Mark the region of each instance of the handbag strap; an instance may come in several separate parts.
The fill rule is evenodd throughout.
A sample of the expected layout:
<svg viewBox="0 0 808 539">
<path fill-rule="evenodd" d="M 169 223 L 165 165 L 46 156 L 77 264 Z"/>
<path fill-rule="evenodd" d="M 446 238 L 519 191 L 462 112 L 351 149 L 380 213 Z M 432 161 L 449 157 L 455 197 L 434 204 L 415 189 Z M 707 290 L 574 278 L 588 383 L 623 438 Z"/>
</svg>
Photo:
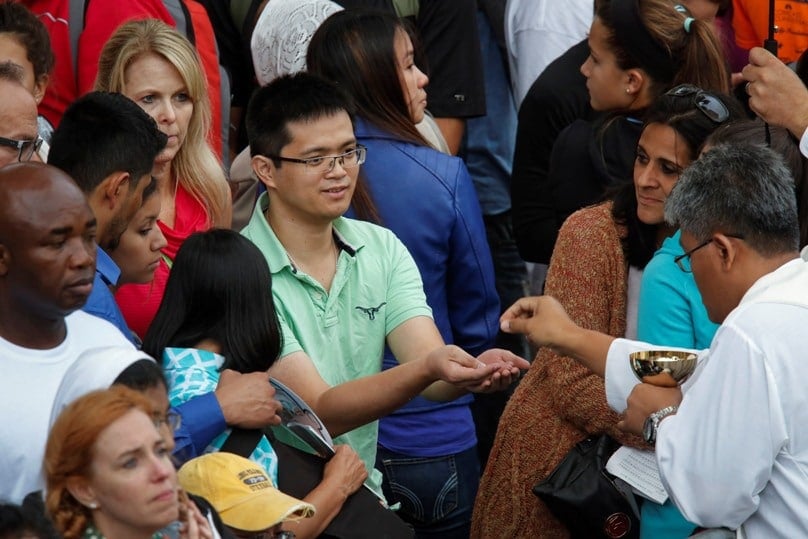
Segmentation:
<svg viewBox="0 0 808 539">
<path fill-rule="evenodd" d="M 227 452 L 239 455 L 245 458 L 249 457 L 255 449 L 259 442 L 263 433 L 261 429 L 246 429 L 234 427 L 219 451 Z"/>
</svg>

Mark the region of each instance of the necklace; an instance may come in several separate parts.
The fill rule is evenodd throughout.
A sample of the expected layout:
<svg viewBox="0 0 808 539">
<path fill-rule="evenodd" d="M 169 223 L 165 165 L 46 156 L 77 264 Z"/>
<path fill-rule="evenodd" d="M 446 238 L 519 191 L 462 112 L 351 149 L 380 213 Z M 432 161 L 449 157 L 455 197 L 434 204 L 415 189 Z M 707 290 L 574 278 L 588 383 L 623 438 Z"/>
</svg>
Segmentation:
<svg viewBox="0 0 808 539">
<path fill-rule="evenodd" d="M 337 267 L 340 248 L 335 241 L 332 241 L 332 247 L 331 251 L 332 257 L 332 263 L 330 267 L 333 267 L 333 271 L 332 278 L 336 271 Z M 286 255 L 293 267 L 297 270 L 305 269 L 301 265 L 296 262 L 290 253 L 286 250 Z"/>
</svg>

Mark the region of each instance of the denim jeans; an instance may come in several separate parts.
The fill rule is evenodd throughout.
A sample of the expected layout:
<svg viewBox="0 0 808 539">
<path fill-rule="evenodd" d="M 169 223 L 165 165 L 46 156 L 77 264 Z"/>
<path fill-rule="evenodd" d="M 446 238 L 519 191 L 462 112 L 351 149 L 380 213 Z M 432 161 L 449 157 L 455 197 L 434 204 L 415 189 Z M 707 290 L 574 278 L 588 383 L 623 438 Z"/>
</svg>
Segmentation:
<svg viewBox="0 0 808 539">
<path fill-rule="evenodd" d="M 437 457 L 409 457 L 388 450 L 380 446 L 378 449 L 376 467 L 383 472 L 383 491 L 390 504 L 400 503 L 399 516 L 414 527 L 417 538 L 468 539 L 472 512 L 479 482 L 480 470 L 475 447 L 453 455 Z"/>
</svg>

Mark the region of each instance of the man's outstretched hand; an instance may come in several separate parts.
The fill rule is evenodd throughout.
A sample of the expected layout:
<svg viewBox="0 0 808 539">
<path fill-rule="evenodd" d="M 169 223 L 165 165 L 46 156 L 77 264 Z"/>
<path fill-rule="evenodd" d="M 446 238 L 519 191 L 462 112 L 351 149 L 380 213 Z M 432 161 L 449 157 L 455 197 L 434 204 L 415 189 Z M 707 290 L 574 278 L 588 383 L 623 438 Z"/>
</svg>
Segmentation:
<svg viewBox="0 0 808 539">
<path fill-rule="evenodd" d="M 492 349 L 487 351 L 475 358 L 456 346 L 446 345 L 435 350 L 426 358 L 436 378 L 468 391 L 481 392 L 487 392 L 503 390 L 518 378 L 520 370 L 529 368 L 529 363 L 522 358 L 508 351 L 500 349 Z"/>
<path fill-rule="evenodd" d="M 571 320 L 564 309 L 558 301 L 550 296 L 536 296 L 521 298 L 504 312 L 500 318 L 501 330 L 507 333 L 520 333 L 525 335 L 534 345 L 554 347 L 560 343 L 566 332 L 577 327 Z"/>
</svg>

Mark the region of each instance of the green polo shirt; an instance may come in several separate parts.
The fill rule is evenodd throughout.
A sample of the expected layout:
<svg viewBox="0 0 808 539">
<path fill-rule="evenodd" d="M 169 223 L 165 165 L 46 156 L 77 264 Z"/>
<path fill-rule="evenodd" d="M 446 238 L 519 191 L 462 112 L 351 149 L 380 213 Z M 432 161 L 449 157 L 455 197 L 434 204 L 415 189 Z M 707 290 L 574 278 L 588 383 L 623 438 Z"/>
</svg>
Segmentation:
<svg viewBox="0 0 808 539">
<path fill-rule="evenodd" d="M 282 358 L 301 349 L 311 358 L 323 379 L 331 386 L 380 372 L 386 336 L 400 324 L 416 316 L 431 316 L 419 272 L 408 250 L 391 231 L 369 223 L 341 217 L 334 221 L 335 238 L 340 248 L 336 273 L 329 293 L 315 280 L 296 268 L 264 216 L 269 204 L 268 196 L 265 192 L 260 198 L 251 219 L 241 233 L 256 244 L 266 257 L 272 274 L 272 291 L 283 334 Z M 377 422 L 373 422 L 337 437 L 335 442 L 349 444 L 364 461 L 370 474 L 369 483 L 380 493 L 381 474 L 374 469 L 378 431 Z"/>
</svg>

